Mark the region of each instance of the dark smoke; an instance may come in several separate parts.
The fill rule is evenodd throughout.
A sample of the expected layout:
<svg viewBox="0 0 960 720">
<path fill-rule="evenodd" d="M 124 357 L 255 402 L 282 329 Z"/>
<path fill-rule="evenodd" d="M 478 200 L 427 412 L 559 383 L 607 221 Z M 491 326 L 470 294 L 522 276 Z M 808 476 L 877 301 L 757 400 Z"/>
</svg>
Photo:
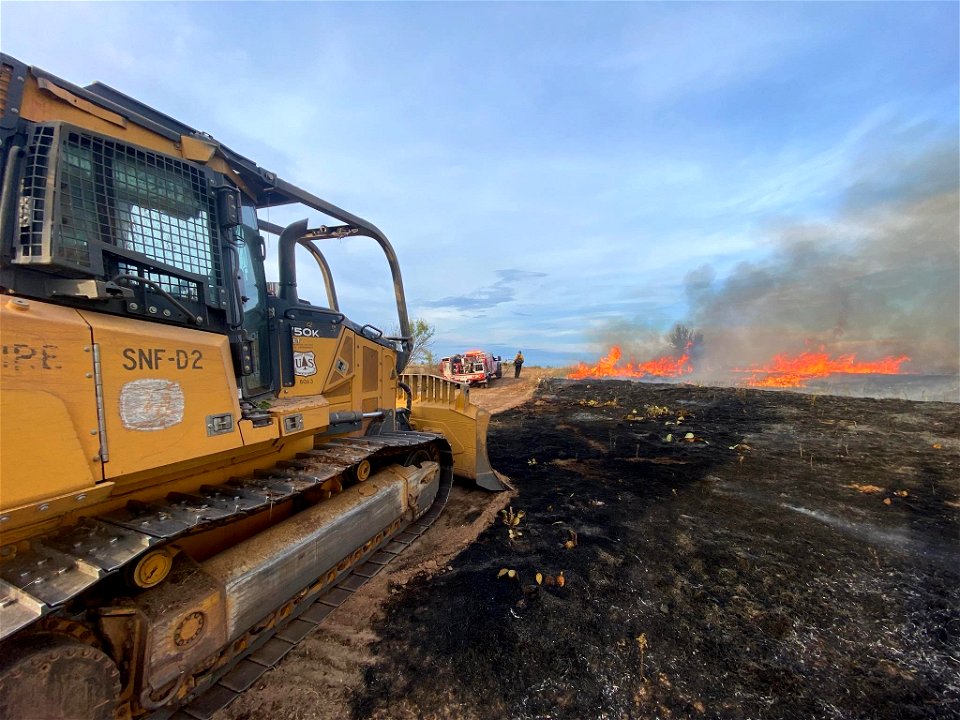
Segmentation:
<svg viewBox="0 0 960 720">
<path fill-rule="evenodd" d="M 768 361 L 774 354 L 823 349 L 832 354 L 855 353 L 860 360 L 872 360 L 889 355 L 909 355 L 912 359 L 902 370 L 930 374 L 956 374 L 960 360 L 960 194 L 958 190 L 958 147 L 954 141 L 912 160 L 898 157 L 886 164 L 874 160 L 863 170 L 866 174 L 848 185 L 847 202 L 836 221 L 821 225 L 799 224 L 779 229 L 773 253 L 763 260 L 743 263 L 722 280 L 707 265 L 688 274 L 685 286 L 692 313 L 686 323 L 704 333 L 704 358 L 699 374 L 714 377 L 725 369 Z"/>
</svg>

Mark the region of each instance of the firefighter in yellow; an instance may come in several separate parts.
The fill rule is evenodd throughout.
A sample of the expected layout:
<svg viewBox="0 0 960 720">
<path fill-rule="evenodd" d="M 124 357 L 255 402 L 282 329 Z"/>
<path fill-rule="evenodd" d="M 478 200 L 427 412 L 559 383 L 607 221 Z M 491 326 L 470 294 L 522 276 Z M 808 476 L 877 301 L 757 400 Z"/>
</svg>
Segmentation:
<svg viewBox="0 0 960 720">
<path fill-rule="evenodd" d="M 521 351 L 519 349 L 513 362 L 515 369 L 515 378 L 519 378 L 522 366 L 524 362 L 524 357 Z"/>
</svg>

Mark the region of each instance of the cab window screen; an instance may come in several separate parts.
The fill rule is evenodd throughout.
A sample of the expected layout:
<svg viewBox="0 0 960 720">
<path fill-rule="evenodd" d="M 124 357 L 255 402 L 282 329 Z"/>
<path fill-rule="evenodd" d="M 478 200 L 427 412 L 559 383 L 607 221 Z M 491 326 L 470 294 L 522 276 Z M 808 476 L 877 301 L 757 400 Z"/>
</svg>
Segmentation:
<svg viewBox="0 0 960 720">
<path fill-rule="evenodd" d="M 205 209 L 197 202 L 192 191 L 190 179 L 174 175 L 166 177 L 158 176 L 143 164 L 123 158 L 114 160 L 112 169 L 116 199 L 116 211 L 119 231 L 118 245 L 127 249 L 140 252 L 154 259 L 194 273 L 210 277 L 213 273 L 209 216 Z"/>
<path fill-rule="evenodd" d="M 201 170 L 177 159 L 131 147 L 109 139 L 69 131 L 64 140 L 61 170 L 62 181 L 60 239 L 64 247 L 81 247 L 94 240 L 144 255 L 153 260 L 206 278 L 211 292 L 220 281 L 219 257 L 215 251 L 215 206 L 214 197 Z M 196 300 L 196 290 L 189 283 L 151 272 L 167 291 Z"/>
</svg>

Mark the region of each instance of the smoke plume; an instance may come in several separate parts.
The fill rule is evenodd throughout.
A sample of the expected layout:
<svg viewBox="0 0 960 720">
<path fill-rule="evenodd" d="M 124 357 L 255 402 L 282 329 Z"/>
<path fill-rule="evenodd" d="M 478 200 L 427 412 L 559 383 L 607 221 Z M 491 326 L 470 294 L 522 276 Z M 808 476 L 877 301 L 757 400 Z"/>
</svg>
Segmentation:
<svg viewBox="0 0 960 720">
<path fill-rule="evenodd" d="M 721 280 L 709 265 L 688 273 L 685 289 L 692 312 L 686 322 L 704 333 L 704 359 L 698 373 L 706 376 L 770 359 L 775 354 L 820 349 L 837 354 L 855 353 L 863 361 L 889 355 L 909 355 L 913 360 L 903 367 L 906 371 L 935 374 L 956 374 L 960 349 L 960 194 L 958 190 L 958 150 L 955 142 L 910 161 L 899 159 L 884 171 L 874 163 L 869 174 L 879 182 L 860 178 L 850 185 L 845 206 L 835 221 L 823 225 L 799 224 L 782 228 L 776 233 L 773 252 L 761 260 L 743 263 Z"/>
</svg>

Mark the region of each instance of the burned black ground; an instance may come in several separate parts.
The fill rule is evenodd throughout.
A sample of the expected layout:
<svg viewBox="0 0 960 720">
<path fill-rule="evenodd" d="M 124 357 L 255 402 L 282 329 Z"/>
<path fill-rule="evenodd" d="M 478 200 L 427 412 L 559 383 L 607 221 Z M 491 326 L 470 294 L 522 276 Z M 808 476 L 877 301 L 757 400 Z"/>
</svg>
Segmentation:
<svg viewBox="0 0 960 720">
<path fill-rule="evenodd" d="M 957 405 L 611 381 L 577 382 L 548 381 L 531 403 L 493 418 L 489 439 L 490 459 L 520 490 L 512 509 L 526 512 L 511 541 L 506 524 L 494 524 L 443 573 L 410 584 L 385 611 L 376 658 L 352 702 L 355 717 L 550 718 L 684 717 L 749 718 L 939 718 L 960 716 L 960 460 L 960 409 Z M 536 572 L 555 577 L 563 570 L 564 586 L 535 584 Z M 516 569 L 518 579 L 497 576 L 502 568 Z M 577 547 L 564 548 L 573 530 Z"/>
</svg>

